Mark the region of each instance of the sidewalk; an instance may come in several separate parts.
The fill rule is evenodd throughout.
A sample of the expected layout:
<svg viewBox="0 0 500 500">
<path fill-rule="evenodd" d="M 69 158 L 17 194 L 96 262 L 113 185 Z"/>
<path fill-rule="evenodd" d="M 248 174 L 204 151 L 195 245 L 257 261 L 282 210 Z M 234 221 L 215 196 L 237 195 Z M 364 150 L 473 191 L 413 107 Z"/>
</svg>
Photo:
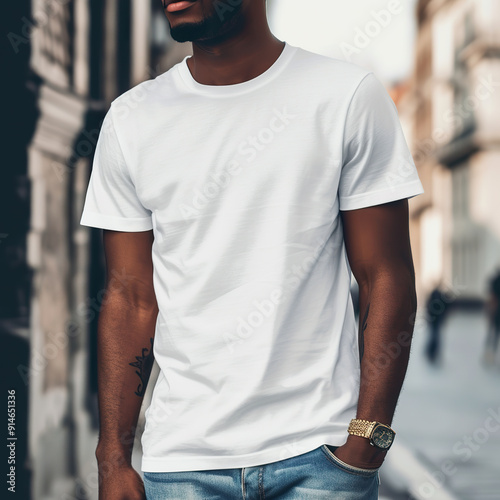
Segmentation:
<svg viewBox="0 0 500 500">
<path fill-rule="evenodd" d="M 482 363 L 483 348 L 486 335 L 486 321 L 482 313 L 451 312 L 444 325 L 442 340 L 443 356 L 441 365 L 434 367 L 428 364 L 423 354 L 427 333 L 421 330 L 414 337 L 408 371 L 392 425 L 397 433 L 396 440 L 380 471 L 381 483 L 380 493 L 382 498 L 394 500 L 413 498 L 435 500 L 443 498 L 447 491 L 452 494 L 451 498 L 467 500 L 500 500 L 500 373 L 497 355 L 497 367 L 485 367 Z M 422 476 L 422 467 L 428 470 Z"/>
</svg>

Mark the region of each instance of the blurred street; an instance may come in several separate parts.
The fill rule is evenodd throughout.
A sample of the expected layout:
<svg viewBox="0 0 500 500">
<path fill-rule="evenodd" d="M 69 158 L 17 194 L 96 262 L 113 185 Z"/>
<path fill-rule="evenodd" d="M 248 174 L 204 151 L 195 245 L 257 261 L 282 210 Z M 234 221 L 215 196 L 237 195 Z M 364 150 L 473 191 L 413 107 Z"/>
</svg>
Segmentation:
<svg viewBox="0 0 500 500">
<path fill-rule="evenodd" d="M 442 484 L 458 499 L 469 500 L 500 500 L 500 366 L 497 352 L 496 367 L 487 368 L 482 364 L 483 349 L 486 333 L 486 318 L 479 312 L 453 311 L 443 325 L 442 340 L 443 356 L 441 364 L 435 367 L 428 364 L 424 354 L 426 335 L 425 329 L 420 329 L 414 337 L 409 367 L 392 426 L 397 432 L 396 442 L 407 445 L 419 460 L 434 476 L 435 480 L 428 474 L 424 481 L 416 478 L 413 484 L 413 497 L 402 489 L 397 496 L 398 484 L 403 488 L 404 481 L 397 477 L 392 477 L 393 469 L 392 462 L 396 463 L 398 458 L 389 452 L 380 472 L 381 482 L 380 491 L 381 499 L 386 498 L 393 500 L 413 498 L 439 499 L 444 490 L 438 486 Z M 410 478 L 413 471 L 407 470 Z"/>
</svg>

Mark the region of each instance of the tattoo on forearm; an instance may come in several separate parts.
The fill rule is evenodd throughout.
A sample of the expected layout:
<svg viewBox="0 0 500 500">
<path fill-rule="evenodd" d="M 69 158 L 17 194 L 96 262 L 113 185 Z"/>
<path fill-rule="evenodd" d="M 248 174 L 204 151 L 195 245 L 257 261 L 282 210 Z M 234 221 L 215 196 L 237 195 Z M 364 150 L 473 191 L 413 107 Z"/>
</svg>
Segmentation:
<svg viewBox="0 0 500 500">
<path fill-rule="evenodd" d="M 150 337 L 150 348 L 143 348 L 141 356 L 136 356 L 136 361 L 128 364 L 137 368 L 136 373 L 140 378 L 141 382 L 139 384 L 137 389 L 134 393 L 138 396 L 144 396 L 147 385 L 153 364 L 154 360 L 153 349 L 153 343 L 154 339 Z"/>
<path fill-rule="evenodd" d="M 368 303 L 366 309 L 362 324 L 362 326 L 359 335 L 359 342 L 360 356 L 360 360 L 362 359 L 364 352 L 364 331 L 366 330 L 367 326 L 367 321 L 370 305 L 370 303 Z"/>
</svg>

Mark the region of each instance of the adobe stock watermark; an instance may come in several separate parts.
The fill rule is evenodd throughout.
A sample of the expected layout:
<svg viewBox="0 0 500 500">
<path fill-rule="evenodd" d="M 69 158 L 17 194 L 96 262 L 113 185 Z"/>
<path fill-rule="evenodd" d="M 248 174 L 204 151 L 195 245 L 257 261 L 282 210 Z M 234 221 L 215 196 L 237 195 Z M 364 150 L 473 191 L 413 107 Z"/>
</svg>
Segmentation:
<svg viewBox="0 0 500 500">
<path fill-rule="evenodd" d="M 372 10 L 371 15 L 372 19 L 365 24 L 363 28 L 355 27 L 355 35 L 351 43 L 343 42 L 339 44 L 345 59 L 350 62 L 353 55 L 359 54 L 371 44 L 374 38 L 380 35 L 381 32 L 390 25 L 394 17 L 403 12 L 403 6 L 399 0 L 390 0 L 385 8 L 378 11 Z"/>
<path fill-rule="evenodd" d="M 110 120 L 104 120 L 99 127 L 90 130 L 84 129 L 80 132 L 78 139 L 71 149 L 66 150 L 67 159 L 64 164 L 57 161 L 52 161 L 51 166 L 59 181 L 63 181 L 74 169 L 77 164 L 77 160 L 81 158 L 90 158 L 94 153 L 99 137 L 114 132 L 113 122 Z M 130 115 L 131 111 L 139 107 L 151 92 L 158 88 L 159 83 L 156 78 L 160 73 L 160 67 L 158 64 L 155 69 L 148 67 L 145 76 L 150 78 L 132 88 L 121 96 L 113 105 L 113 110 L 109 109 L 107 113 L 113 113 L 114 121 L 126 120 Z"/>
<path fill-rule="evenodd" d="M 132 451 L 137 441 L 138 445 L 145 429 L 151 425 L 164 425 L 168 423 L 168 419 L 178 412 L 182 405 L 179 403 L 171 405 L 158 401 L 154 407 L 150 405 L 146 412 L 144 424 L 142 423 L 120 434 L 119 439 L 120 446 L 106 454 L 105 458 L 101 457 L 98 461 L 98 469 L 89 473 L 84 477 L 80 477 L 76 478 L 73 484 L 73 489 L 72 496 L 66 495 L 64 500 L 88 500 L 90 491 L 97 491 L 99 487 L 99 480 L 103 481 L 112 475 L 116 473 L 117 468 L 130 466 L 128 462 L 124 456 L 123 449 L 129 449 Z"/>
<path fill-rule="evenodd" d="M 76 477 L 73 483 L 72 492 L 64 494 L 64 500 L 87 500 L 91 497 L 90 492 L 93 490 L 98 492 L 99 483 L 105 480 L 116 473 L 118 469 L 131 466 L 125 457 L 124 450 L 133 448 L 133 445 L 141 430 L 140 426 L 136 426 L 125 432 L 120 435 L 119 440 L 120 447 L 116 447 L 107 454 L 105 459 L 101 458 L 98 461 L 98 469 L 89 473 L 84 477 Z M 95 459 L 91 462 L 95 463 Z"/>
<path fill-rule="evenodd" d="M 237 150 L 238 156 L 223 167 L 209 174 L 209 180 L 204 183 L 201 187 L 193 190 L 194 194 L 189 204 L 181 203 L 178 207 L 181 214 L 184 220 L 197 217 L 201 215 L 202 211 L 206 209 L 212 201 L 220 195 L 222 191 L 230 185 L 232 178 L 241 174 L 244 171 L 242 163 L 250 164 L 254 162 L 260 152 L 264 151 L 275 139 L 279 134 L 283 132 L 286 128 L 297 115 L 290 113 L 286 107 L 281 110 L 275 109 L 272 110 L 272 115 L 267 124 L 254 134 L 249 136 L 237 146 Z"/>
<path fill-rule="evenodd" d="M 67 150 L 67 159 L 65 163 L 62 163 L 58 161 L 52 161 L 51 164 L 52 169 L 60 182 L 66 179 L 68 175 L 70 175 L 77 165 L 77 161 L 81 158 L 90 158 L 94 152 L 100 132 L 99 128 L 89 130 L 82 130 L 76 144 L 72 148 Z"/>
<path fill-rule="evenodd" d="M 24 15 L 21 19 L 22 22 L 21 33 L 8 32 L 7 38 L 14 52 L 18 55 L 21 45 L 27 45 L 32 37 L 36 30 L 45 26 L 49 23 L 50 18 L 60 12 L 61 12 L 61 7 L 64 7 L 70 0 L 46 0 L 42 2 L 43 8 L 34 11 L 32 15 L 34 22 L 33 22 Z"/>
<path fill-rule="evenodd" d="M 324 242 L 318 241 L 313 251 L 303 258 L 300 263 L 293 265 L 287 272 L 285 277 L 283 286 L 274 287 L 266 298 L 252 300 L 252 309 L 245 315 L 236 317 L 236 326 L 233 332 L 224 332 L 223 336 L 228 352 L 232 354 L 237 346 L 241 345 L 244 341 L 254 335 L 256 331 L 264 325 L 277 312 L 279 303 L 287 299 L 289 294 L 299 287 L 304 277 L 317 262 L 327 259 L 332 258 L 332 250 L 328 247 L 324 247 Z"/>
<path fill-rule="evenodd" d="M 147 98 L 150 93 L 154 91 L 159 87 L 160 83 L 157 77 L 161 74 L 158 64 L 155 69 L 148 67 L 147 72 L 148 79 L 133 87 L 118 98 L 113 106 L 115 116 L 117 120 L 125 120 L 129 117 L 131 110 L 138 108 L 141 103 Z"/>
<path fill-rule="evenodd" d="M 489 415 L 484 420 L 482 425 L 473 430 L 471 434 L 464 434 L 461 439 L 457 440 L 452 447 L 452 452 L 461 459 L 462 464 L 468 462 L 494 434 L 500 432 L 500 407 L 496 409 L 490 407 L 487 411 Z M 452 476 L 459 472 L 460 468 L 453 459 L 446 459 L 441 462 L 440 467 L 428 473 L 429 479 L 419 485 L 418 491 L 423 498 L 432 498 L 438 490 L 442 488 Z"/>
<path fill-rule="evenodd" d="M 99 128 L 89 130 L 83 129 L 80 134 L 78 140 L 71 150 L 68 151 L 68 159 L 67 164 L 63 165 L 57 162 L 52 162 L 52 167 L 60 181 L 63 180 L 65 176 L 72 171 L 77 160 L 81 158 L 89 157 L 94 153 L 99 137 L 114 133 L 113 120 L 104 120 Z M 120 97 L 108 112 L 113 114 L 114 121 L 125 120 L 129 117 L 132 110 L 138 108 L 141 103 L 146 99 L 149 94 L 157 88 L 159 84 L 155 77 L 141 83 L 128 91 Z"/>
<path fill-rule="evenodd" d="M 226 15 L 234 12 L 235 8 L 240 6 L 243 2 L 243 0 L 214 0 L 213 7 L 218 16 L 221 21 L 224 21 Z"/>
<path fill-rule="evenodd" d="M 489 99 L 500 85 L 500 81 L 495 81 L 490 73 L 489 75 L 482 75 L 478 78 L 478 82 L 475 86 L 473 92 L 463 99 L 461 103 L 456 103 L 441 114 L 444 122 L 453 126 L 455 135 L 459 134 L 464 128 L 466 121 L 469 119 L 471 112 L 477 109 L 482 101 Z M 448 132 L 442 127 L 435 127 L 429 138 L 418 141 L 413 157 L 416 163 L 422 163 L 433 154 L 434 150 L 438 144 L 445 144 Z"/>
<path fill-rule="evenodd" d="M 305 453 L 309 451 L 296 439 L 285 444 L 280 447 L 279 460 L 283 460 L 288 458 L 297 456 Z M 312 432 L 309 432 L 305 434 L 312 434 Z M 317 427 L 312 430 L 316 431 Z M 303 436 L 301 434 L 301 439 Z"/>
<path fill-rule="evenodd" d="M 412 326 L 413 332 L 407 331 L 403 331 L 399 332 L 395 340 L 388 343 L 381 343 L 379 352 L 373 360 L 364 359 L 363 364 L 363 369 L 361 373 L 362 379 L 372 380 L 379 377 L 383 371 L 390 366 L 392 362 L 396 359 L 404 352 L 403 348 L 407 348 L 411 346 L 413 336 L 426 333 L 428 328 L 428 324 L 432 317 L 426 309 L 422 310 L 419 309 L 414 315 L 408 319 L 408 324 Z M 446 307 L 445 304 L 450 304 L 456 300 L 463 292 L 467 286 L 457 283 L 446 283 L 445 281 L 440 300 L 433 304 L 432 313 L 439 314 L 440 309 Z"/>
<path fill-rule="evenodd" d="M 73 318 L 69 318 L 65 323 L 64 331 L 55 332 L 48 332 L 48 340 L 39 351 L 32 350 L 29 366 L 23 364 L 17 365 L 17 370 L 23 382 L 28 385 L 31 374 L 40 372 L 46 368 L 50 360 L 56 359 L 67 347 L 70 339 L 78 337 L 81 332 L 80 327 L 80 323 Z M 126 286 L 129 281 L 133 276 L 126 273 L 123 268 L 121 274 L 116 270 L 111 271 L 112 276 L 109 281 L 108 288 L 104 288 L 98 291 L 96 297 L 89 297 L 77 306 L 76 310 L 78 316 L 82 318 L 82 321 L 86 324 L 93 320 L 106 302 L 107 294 L 110 290 L 116 291 Z"/>
<path fill-rule="evenodd" d="M 471 112 L 477 109 L 482 101 L 488 100 L 500 85 L 500 81 L 495 81 L 490 73 L 488 76 L 480 76 L 473 92 L 463 99 L 461 103 L 456 103 L 450 108 L 443 112 L 442 117 L 444 122 L 453 125 L 455 135 L 459 134 L 463 129 L 467 119 L 470 117 Z M 415 149 L 415 153 L 409 155 L 407 162 L 402 161 L 399 163 L 395 172 L 390 172 L 385 175 L 385 179 L 388 184 L 393 190 L 398 188 L 413 172 L 415 163 L 421 164 L 428 158 L 432 156 L 435 149 L 438 144 L 443 144 L 446 142 L 447 132 L 443 127 L 436 127 L 432 132 L 430 137 L 419 141 Z"/>
</svg>

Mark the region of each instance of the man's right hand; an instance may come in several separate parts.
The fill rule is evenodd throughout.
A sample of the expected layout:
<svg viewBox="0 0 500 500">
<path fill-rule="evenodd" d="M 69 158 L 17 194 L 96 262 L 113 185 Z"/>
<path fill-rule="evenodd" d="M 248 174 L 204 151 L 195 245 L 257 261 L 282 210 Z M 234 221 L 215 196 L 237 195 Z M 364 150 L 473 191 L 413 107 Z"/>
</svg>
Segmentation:
<svg viewBox="0 0 500 500">
<path fill-rule="evenodd" d="M 144 484 L 140 475 L 131 465 L 111 466 L 107 466 L 105 461 L 99 464 L 99 500 L 146 500 Z"/>
<path fill-rule="evenodd" d="M 103 236 L 106 265 L 106 286 L 97 324 L 97 365 L 99 428 L 99 437 L 95 452 L 99 473 L 99 500 L 145 500 L 144 484 L 140 476 L 131 466 L 131 459 L 141 406 L 153 364 L 152 346 L 159 312 L 153 282 L 152 246 L 154 241 L 153 231 L 125 232 L 104 229 Z"/>
</svg>

